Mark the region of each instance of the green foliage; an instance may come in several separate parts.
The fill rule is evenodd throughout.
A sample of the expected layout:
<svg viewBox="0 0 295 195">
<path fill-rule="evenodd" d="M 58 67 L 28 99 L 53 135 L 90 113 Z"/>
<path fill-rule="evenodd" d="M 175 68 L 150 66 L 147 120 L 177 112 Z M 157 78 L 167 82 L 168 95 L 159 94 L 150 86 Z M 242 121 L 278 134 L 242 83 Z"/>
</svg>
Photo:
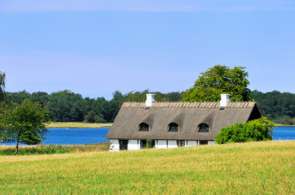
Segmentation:
<svg viewBox="0 0 295 195">
<path fill-rule="evenodd" d="M 106 122 L 101 116 L 97 114 L 93 111 L 90 111 L 90 113 L 89 111 L 85 117 L 85 120 L 83 121 L 90 123 L 102 123 Z"/>
<path fill-rule="evenodd" d="M 0 71 L 0 101 L 3 101 L 4 100 L 5 92 L 5 77 L 6 79 L 5 73 L 4 73 Z"/>
<path fill-rule="evenodd" d="M 252 95 L 256 101 L 262 113 L 276 122 L 279 123 L 292 125 L 295 124 L 295 94 L 289 93 L 282 93 L 277 91 L 267 92 L 269 93 L 264 93 L 257 91 L 253 91 Z"/>
<path fill-rule="evenodd" d="M 198 78 L 193 87 L 185 92 L 182 97 L 183 100 L 192 102 L 195 101 L 199 101 L 203 102 L 206 101 L 220 101 L 220 94 L 225 93 L 230 94 L 232 101 L 247 101 L 251 100 L 250 94 L 250 90 L 248 88 L 249 83 L 248 78 L 248 74 L 243 67 L 237 67 L 231 68 L 226 66 L 220 65 L 216 65 L 204 73 Z"/>
<path fill-rule="evenodd" d="M 17 152 L 19 143 L 23 143 L 25 144 L 32 145 L 39 144 L 42 140 L 43 135 L 46 131 L 44 123 L 46 122 L 47 118 L 47 112 L 38 104 L 32 102 L 28 100 L 25 100 L 19 105 L 12 109 L 7 110 L 5 114 L 3 114 L 1 119 L 2 129 L 1 134 L 4 135 L 3 137 L 12 141 L 16 141 Z"/>
<path fill-rule="evenodd" d="M 51 115 L 51 118 L 55 121 L 64 121 L 68 122 L 73 121 L 83 121 L 84 118 L 83 113 L 83 106 L 82 99 L 81 95 L 65 90 L 67 91 L 63 91 L 55 93 L 54 93 L 50 96 L 50 100 L 48 104 L 48 108 Z"/>
<path fill-rule="evenodd" d="M 216 138 L 216 142 L 219 144 L 232 143 L 236 143 L 252 141 L 260 141 L 271 140 L 272 136 L 271 132 L 274 125 L 271 121 L 264 117 L 263 118 L 247 122 L 248 123 L 242 124 L 236 124 L 226 128 L 222 129 Z"/>
<path fill-rule="evenodd" d="M 27 99 L 40 104 L 40 105 L 49 110 L 49 116 L 52 121 L 71 122 L 78 122 L 87 121 L 87 116 L 90 112 L 94 112 L 97 117 L 95 121 L 100 122 L 112 122 L 120 108 L 121 104 L 125 101 L 136 102 L 145 102 L 146 94 L 150 92 L 146 90 L 141 92 L 131 92 L 127 94 L 123 94 L 119 92 L 114 93 L 113 98 L 109 101 L 103 98 L 91 99 L 93 98 L 84 98 L 80 95 L 72 92 L 66 91 L 56 93 L 50 94 L 43 92 L 39 92 L 31 94 L 27 92 L 10 93 L 6 93 L 5 102 L 7 106 L 12 105 L 17 105 Z M 295 112 L 295 94 L 289 93 L 282 93 L 274 91 L 274 92 L 265 93 L 254 91 L 251 95 L 258 104 L 260 111 L 266 116 L 278 123 L 287 124 L 294 124 Z M 166 93 L 155 92 L 157 101 L 181 101 L 181 93 L 176 92 Z M 66 93 L 67 98 L 59 93 Z M 70 101 L 74 101 L 71 104 Z"/>
</svg>

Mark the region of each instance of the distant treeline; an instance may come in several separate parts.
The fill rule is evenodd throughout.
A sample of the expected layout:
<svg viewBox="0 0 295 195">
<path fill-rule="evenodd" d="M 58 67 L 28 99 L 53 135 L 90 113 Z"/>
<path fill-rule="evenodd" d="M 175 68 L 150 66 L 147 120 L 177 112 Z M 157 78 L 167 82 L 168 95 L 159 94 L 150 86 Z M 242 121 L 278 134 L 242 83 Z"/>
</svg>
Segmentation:
<svg viewBox="0 0 295 195">
<path fill-rule="evenodd" d="M 5 101 L 9 104 L 18 104 L 27 99 L 37 102 L 48 109 L 50 118 L 52 121 L 63 122 L 83 121 L 88 122 L 112 122 L 119 110 L 122 103 L 126 101 L 137 102 L 141 102 L 145 101 L 145 96 L 148 91 L 138 92 L 131 92 L 127 94 L 124 94 L 120 92 L 115 92 L 111 101 L 101 97 L 95 99 L 93 98 L 84 98 L 79 94 L 67 90 L 50 94 L 45 92 L 27 93 L 29 92 L 6 93 Z M 295 94 L 289 93 L 283 93 L 276 91 L 265 93 L 254 91 L 252 93 L 253 98 L 257 103 L 262 113 L 276 122 L 286 124 L 295 124 Z M 156 92 L 156 101 L 181 101 L 182 93 L 177 92 L 167 93 Z"/>
<path fill-rule="evenodd" d="M 64 91 L 57 92 L 55 93 L 49 94 L 45 92 L 41 92 L 29 93 L 25 91 L 14 93 L 7 92 L 5 99 L 6 104 L 20 104 L 23 100 L 28 99 L 34 102 L 36 102 L 48 109 L 50 120 L 57 122 L 79 122 L 83 121 L 88 122 L 112 122 L 119 110 L 123 102 L 128 101 L 133 101 L 140 102 L 145 101 L 145 94 L 149 91 L 137 92 L 132 92 L 127 94 L 123 94 L 117 91 L 113 94 L 113 98 L 110 100 L 100 97 L 95 99 L 93 98 L 84 98 L 79 94 L 66 90 Z M 156 93 L 156 99 L 159 101 L 178 101 L 182 98 L 180 93 L 170 93 L 164 94 L 160 93 Z"/>
<path fill-rule="evenodd" d="M 284 93 L 277 91 L 270 92 L 264 93 L 257 91 L 253 91 L 252 94 L 253 98 L 257 103 L 259 107 L 259 108 L 263 114 L 264 115 L 268 117 L 274 121 L 278 123 L 291 125 L 295 125 L 295 94 L 291 93 Z"/>
</svg>

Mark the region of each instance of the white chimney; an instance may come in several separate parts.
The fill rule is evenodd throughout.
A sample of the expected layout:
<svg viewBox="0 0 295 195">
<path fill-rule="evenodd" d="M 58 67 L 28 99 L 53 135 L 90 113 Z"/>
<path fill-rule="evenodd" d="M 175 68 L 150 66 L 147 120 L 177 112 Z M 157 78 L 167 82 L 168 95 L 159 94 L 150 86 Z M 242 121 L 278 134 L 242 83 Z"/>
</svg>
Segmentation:
<svg viewBox="0 0 295 195">
<path fill-rule="evenodd" d="M 145 106 L 148 107 L 152 107 L 153 105 L 154 102 L 155 104 L 155 97 L 154 99 L 155 95 L 156 94 L 146 94 L 146 99 Z"/>
<path fill-rule="evenodd" d="M 227 107 L 230 102 L 230 95 L 228 94 L 221 94 L 221 96 L 220 107 L 223 108 Z"/>
</svg>

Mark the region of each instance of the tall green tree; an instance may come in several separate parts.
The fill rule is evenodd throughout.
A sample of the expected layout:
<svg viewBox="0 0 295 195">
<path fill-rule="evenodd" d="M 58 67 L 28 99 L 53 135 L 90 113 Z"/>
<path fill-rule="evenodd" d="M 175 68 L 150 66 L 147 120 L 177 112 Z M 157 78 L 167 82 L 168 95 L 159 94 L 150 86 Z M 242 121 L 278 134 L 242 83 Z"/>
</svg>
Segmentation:
<svg viewBox="0 0 295 195">
<path fill-rule="evenodd" d="M 5 81 L 6 77 L 5 73 L 0 71 L 0 101 L 3 101 L 4 100 L 5 92 Z"/>
<path fill-rule="evenodd" d="M 220 100 L 220 94 L 225 93 L 230 94 L 232 101 L 247 101 L 251 100 L 251 92 L 248 87 L 249 83 L 247 71 L 242 67 L 235 67 L 231 68 L 223 65 L 216 65 L 205 72 L 201 74 L 201 75 L 196 81 L 193 87 L 186 91 L 182 96 L 182 100 L 191 102 L 196 101 L 216 101 Z"/>
<path fill-rule="evenodd" d="M 21 104 L 10 110 L 5 113 L 1 119 L 1 130 L 2 138 L 8 139 L 16 142 L 16 154 L 19 150 L 19 144 L 22 143 L 30 145 L 33 145 L 41 143 L 44 133 L 46 132 L 45 123 L 47 119 L 47 114 L 46 110 L 36 103 L 34 103 L 29 100 L 24 100 Z"/>
</svg>

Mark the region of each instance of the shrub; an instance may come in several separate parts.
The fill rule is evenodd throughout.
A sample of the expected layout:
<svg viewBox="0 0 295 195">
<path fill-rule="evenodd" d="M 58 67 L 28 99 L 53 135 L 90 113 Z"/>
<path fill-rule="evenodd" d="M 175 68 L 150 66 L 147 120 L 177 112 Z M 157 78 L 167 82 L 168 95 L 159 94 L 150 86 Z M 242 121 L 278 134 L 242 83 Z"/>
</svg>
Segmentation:
<svg viewBox="0 0 295 195">
<path fill-rule="evenodd" d="M 261 118 L 256 120 L 255 120 L 242 124 L 235 124 L 229 127 L 222 129 L 216 138 L 216 143 L 220 144 L 231 143 L 236 143 L 252 141 L 260 141 L 271 140 L 272 138 L 272 129 L 274 126 L 273 122 L 264 117 Z"/>
</svg>

